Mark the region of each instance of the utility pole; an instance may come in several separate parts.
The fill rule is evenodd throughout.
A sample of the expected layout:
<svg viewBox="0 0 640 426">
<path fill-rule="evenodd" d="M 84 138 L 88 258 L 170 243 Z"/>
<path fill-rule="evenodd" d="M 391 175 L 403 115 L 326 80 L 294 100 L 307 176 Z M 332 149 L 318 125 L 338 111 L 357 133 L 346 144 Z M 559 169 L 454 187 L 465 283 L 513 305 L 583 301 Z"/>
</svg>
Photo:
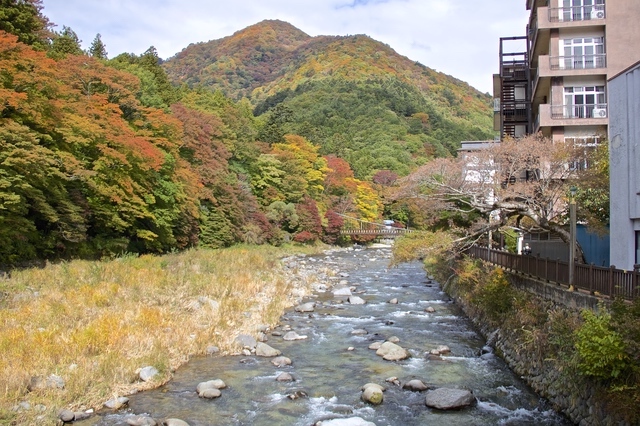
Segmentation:
<svg viewBox="0 0 640 426">
<path fill-rule="evenodd" d="M 576 205 L 575 196 L 578 189 L 573 185 L 570 189 L 570 201 L 569 205 L 570 209 L 570 226 L 569 269 L 569 285 L 575 289 L 575 263 L 576 241 Z"/>
</svg>

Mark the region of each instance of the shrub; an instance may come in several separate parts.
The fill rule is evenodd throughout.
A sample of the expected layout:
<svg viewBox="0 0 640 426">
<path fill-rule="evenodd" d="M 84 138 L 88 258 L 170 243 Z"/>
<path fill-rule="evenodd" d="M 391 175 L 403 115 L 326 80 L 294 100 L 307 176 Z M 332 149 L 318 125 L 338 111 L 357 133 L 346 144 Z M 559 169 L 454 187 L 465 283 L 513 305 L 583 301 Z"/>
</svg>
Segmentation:
<svg viewBox="0 0 640 426">
<path fill-rule="evenodd" d="M 607 312 L 595 313 L 589 310 L 583 310 L 582 315 L 585 322 L 576 333 L 576 340 L 575 347 L 579 355 L 578 367 L 581 374 L 603 379 L 616 378 L 630 366 L 628 356 L 625 351 L 625 346 L 622 336 L 611 328 L 611 315 Z"/>
<path fill-rule="evenodd" d="M 502 269 L 495 268 L 491 270 L 485 278 L 485 284 L 477 287 L 473 298 L 476 303 L 483 308 L 488 317 L 492 320 L 497 321 L 512 310 L 515 292 L 506 278 Z"/>
</svg>

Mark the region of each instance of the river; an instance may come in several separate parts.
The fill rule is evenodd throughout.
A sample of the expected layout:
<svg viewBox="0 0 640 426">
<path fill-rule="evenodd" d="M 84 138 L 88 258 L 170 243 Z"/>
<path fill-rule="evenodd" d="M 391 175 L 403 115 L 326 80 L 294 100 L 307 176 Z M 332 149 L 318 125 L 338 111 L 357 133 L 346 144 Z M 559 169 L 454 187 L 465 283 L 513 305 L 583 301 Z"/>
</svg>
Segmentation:
<svg viewBox="0 0 640 426">
<path fill-rule="evenodd" d="M 81 425 L 124 426 L 132 414 L 147 414 L 155 418 L 179 418 L 194 426 L 240 425 L 271 426 L 277 425 L 310 426 L 321 420 L 359 417 L 380 426 L 431 425 L 571 425 L 515 376 L 498 356 L 482 352 L 485 342 L 461 311 L 440 288 L 438 284 L 429 280 L 420 263 L 410 263 L 389 269 L 390 248 L 375 247 L 366 249 L 347 250 L 306 258 L 300 261 L 322 264 L 336 270 L 340 280 L 346 280 L 356 294 L 367 302 L 363 305 L 352 305 L 333 295 L 331 290 L 315 293 L 305 301 L 317 302 L 313 313 L 300 313 L 291 309 L 281 318 L 281 326 L 286 326 L 307 339 L 287 342 L 279 335 L 269 335 L 267 344 L 279 350 L 293 362 L 290 366 L 275 368 L 270 359 L 251 356 L 216 356 L 195 358 L 176 372 L 172 381 L 160 388 L 130 396 L 129 406 L 125 411 L 98 414 Z M 441 411 L 425 406 L 425 393 L 408 391 L 385 380 L 394 376 L 402 383 L 416 378 L 433 387 L 464 388 L 471 390 L 478 401 L 474 406 L 454 411 Z M 398 345 L 410 351 L 410 359 L 394 362 L 385 361 L 368 347 L 372 342 L 389 339 L 393 336 L 399 338 Z M 220 398 L 210 400 L 200 399 L 195 391 L 198 382 L 221 378 L 227 385 Z M 384 401 L 379 407 L 362 402 L 360 388 L 370 381 L 385 386 Z M 430 359 L 424 354 L 440 345 L 447 345 L 452 351 L 438 359 Z M 282 372 L 288 372 L 296 379 L 292 382 L 279 382 L 274 379 Z M 367 335 L 352 334 L 356 330 L 367 330 Z M 388 303 L 392 298 L 398 298 L 398 304 Z"/>
</svg>

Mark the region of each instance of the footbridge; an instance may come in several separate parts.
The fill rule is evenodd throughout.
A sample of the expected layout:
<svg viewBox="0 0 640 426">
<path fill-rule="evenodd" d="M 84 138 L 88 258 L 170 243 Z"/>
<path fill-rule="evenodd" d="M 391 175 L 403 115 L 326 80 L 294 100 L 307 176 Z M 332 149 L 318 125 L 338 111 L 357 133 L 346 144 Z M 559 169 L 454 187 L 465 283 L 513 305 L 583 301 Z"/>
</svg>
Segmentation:
<svg viewBox="0 0 640 426">
<path fill-rule="evenodd" d="M 390 238 L 394 238 L 414 231 L 404 228 L 395 227 L 384 223 L 373 222 L 362 220 L 348 215 L 338 214 L 343 218 L 344 222 L 343 226 L 341 230 L 341 235 L 356 236 L 372 236 Z"/>
</svg>

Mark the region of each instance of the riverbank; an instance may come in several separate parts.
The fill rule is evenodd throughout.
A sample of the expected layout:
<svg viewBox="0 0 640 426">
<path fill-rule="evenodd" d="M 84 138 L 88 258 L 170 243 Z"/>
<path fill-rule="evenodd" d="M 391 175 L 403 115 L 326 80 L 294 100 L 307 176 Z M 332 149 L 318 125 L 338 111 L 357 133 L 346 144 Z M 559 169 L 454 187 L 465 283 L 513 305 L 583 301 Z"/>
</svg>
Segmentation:
<svg viewBox="0 0 640 426">
<path fill-rule="evenodd" d="M 0 279 L 0 383 L 4 384 L 0 398 L 0 423 L 14 425 L 37 425 L 56 424 L 60 409 L 84 412 L 100 408 L 105 401 L 159 386 L 169 380 L 176 369 L 188 361 L 191 356 L 216 352 L 229 353 L 237 350 L 232 339 L 239 333 L 255 333 L 258 326 L 275 324 L 285 310 L 308 293 L 315 279 L 313 273 L 284 268 L 280 259 L 299 254 L 305 249 L 307 253 L 320 252 L 322 248 L 284 248 L 244 246 L 221 250 L 194 250 L 163 256 L 130 256 L 104 261 L 76 261 L 17 271 Z M 140 369 L 151 367 L 158 371 L 146 381 L 140 379 Z"/>
<path fill-rule="evenodd" d="M 540 395 L 548 399 L 558 412 L 565 414 L 574 424 L 585 425 L 619 426 L 637 424 L 640 414 L 637 405 L 637 377 L 625 352 L 622 337 L 613 327 L 616 321 L 633 319 L 632 307 L 620 305 L 614 318 L 603 306 L 596 312 L 573 309 L 515 288 L 511 283 L 509 274 L 500 269 L 473 259 L 463 259 L 447 266 L 445 262 L 431 263 L 430 268 L 443 285 L 445 292 L 451 296 L 515 373 Z"/>
</svg>

